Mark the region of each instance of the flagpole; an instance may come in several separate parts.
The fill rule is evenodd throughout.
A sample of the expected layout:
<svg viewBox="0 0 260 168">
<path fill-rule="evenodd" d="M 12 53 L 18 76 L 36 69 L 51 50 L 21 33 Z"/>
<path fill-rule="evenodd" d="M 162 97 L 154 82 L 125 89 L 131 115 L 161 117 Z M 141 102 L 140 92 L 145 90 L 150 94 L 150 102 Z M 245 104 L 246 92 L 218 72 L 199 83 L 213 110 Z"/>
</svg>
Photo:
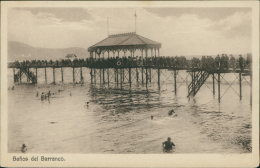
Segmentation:
<svg viewBox="0 0 260 168">
<path fill-rule="evenodd" d="M 108 16 L 107 18 L 107 22 L 108 32 L 108 37 L 109 35 L 109 25 Z"/>
<path fill-rule="evenodd" d="M 135 34 L 136 32 L 136 19 L 137 15 L 136 14 L 136 10 L 135 13 Z"/>
</svg>

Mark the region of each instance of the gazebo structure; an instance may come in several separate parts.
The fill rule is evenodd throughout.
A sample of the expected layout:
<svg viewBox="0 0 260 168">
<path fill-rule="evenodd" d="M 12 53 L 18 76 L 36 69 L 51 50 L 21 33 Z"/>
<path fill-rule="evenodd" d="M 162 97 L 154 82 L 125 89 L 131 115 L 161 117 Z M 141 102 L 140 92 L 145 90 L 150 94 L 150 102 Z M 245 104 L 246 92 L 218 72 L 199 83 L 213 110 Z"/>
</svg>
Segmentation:
<svg viewBox="0 0 260 168">
<path fill-rule="evenodd" d="M 113 53 L 114 58 L 116 55 L 115 56 L 116 52 L 118 57 L 121 50 L 124 54 L 124 56 L 126 56 L 126 52 L 130 52 L 131 56 L 134 56 L 134 54 L 137 50 L 141 51 L 141 53 L 142 57 L 145 50 L 145 55 L 146 59 L 148 56 L 148 52 L 150 49 L 151 53 L 150 56 L 155 56 L 156 58 L 157 54 L 156 54 L 157 52 L 159 57 L 160 55 L 159 49 L 161 48 L 161 43 L 159 43 L 141 36 L 135 33 L 136 32 L 132 32 L 130 33 L 126 33 L 120 34 L 110 35 L 105 39 L 88 48 L 88 50 L 90 53 L 90 57 L 94 58 L 93 57 L 95 54 L 95 59 L 97 55 L 98 55 L 100 59 L 100 54 L 102 53 L 104 59 L 104 55 L 107 51 L 108 59 L 109 57 L 109 53 Z"/>
</svg>

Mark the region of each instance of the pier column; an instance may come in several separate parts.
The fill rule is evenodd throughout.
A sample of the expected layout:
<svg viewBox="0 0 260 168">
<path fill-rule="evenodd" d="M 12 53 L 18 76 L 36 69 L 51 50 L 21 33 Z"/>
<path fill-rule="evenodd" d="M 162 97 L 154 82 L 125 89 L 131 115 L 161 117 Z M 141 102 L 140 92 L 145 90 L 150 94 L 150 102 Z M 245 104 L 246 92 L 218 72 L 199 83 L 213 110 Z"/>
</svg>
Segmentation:
<svg viewBox="0 0 260 168">
<path fill-rule="evenodd" d="M 96 85 L 96 68 L 94 68 L 94 82 Z"/>
<path fill-rule="evenodd" d="M 100 73 L 100 86 L 102 82 L 101 78 L 102 74 L 101 69 L 102 71 L 101 67 L 99 71 Z M 100 55 L 99 54 L 99 56 L 100 56 Z"/>
<path fill-rule="evenodd" d="M 20 83 L 21 85 L 22 75 L 22 70 L 21 69 L 23 68 L 20 68 Z"/>
<path fill-rule="evenodd" d="M 220 104 L 220 73 L 218 71 L 218 100 Z"/>
<path fill-rule="evenodd" d="M 149 81 L 151 84 L 152 73 L 152 69 L 150 67 L 149 69 Z"/>
<path fill-rule="evenodd" d="M 103 67 L 103 83 L 105 83 L 105 69 Z M 104 56 L 104 55 L 103 54 L 103 56 Z"/>
<path fill-rule="evenodd" d="M 147 88 L 148 79 L 148 75 L 147 66 L 146 68 L 146 86 Z"/>
<path fill-rule="evenodd" d="M 37 85 L 38 80 L 37 77 L 37 66 L 36 68 L 36 81 L 35 81 Z"/>
<path fill-rule="evenodd" d="M 124 67 L 123 69 L 123 82 L 124 80 L 125 74 L 124 71 Z"/>
<path fill-rule="evenodd" d="M 136 73 L 137 83 L 138 81 L 138 76 L 139 76 L 138 72 L 138 68 L 136 68 Z"/>
<path fill-rule="evenodd" d="M 53 84 L 55 84 L 55 68 L 53 66 Z"/>
<path fill-rule="evenodd" d="M 46 68 L 45 69 L 45 82 L 47 85 L 47 79 Z"/>
<path fill-rule="evenodd" d="M 29 82 L 29 68 L 27 68 L 27 82 Z"/>
<path fill-rule="evenodd" d="M 148 78 L 147 65 L 147 60 L 148 54 L 148 50 L 147 47 L 145 51 L 146 57 L 146 64 L 145 62 L 146 66 L 146 87 L 147 89 Z"/>
<path fill-rule="evenodd" d="M 252 63 L 251 61 L 249 67 L 250 65 L 250 70 L 249 68 L 250 72 L 249 70 L 250 76 L 250 104 L 252 109 Z M 252 58 L 251 56 L 251 60 L 252 62 Z"/>
<path fill-rule="evenodd" d="M 61 66 L 61 76 L 62 82 L 64 82 L 63 75 L 63 68 Z"/>
<path fill-rule="evenodd" d="M 91 79 L 91 83 L 93 83 L 93 79 L 92 68 L 90 68 L 90 73 Z"/>
<path fill-rule="evenodd" d="M 213 76 L 213 94 L 215 97 L 215 80 L 214 73 L 212 74 Z"/>
<path fill-rule="evenodd" d="M 194 72 L 191 72 L 192 80 L 192 94 L 194 97 Z"/>
<path fill-rule="evenodd" d="M 73 83 L 75 83 L 75 72 L 74 74 L 75 71 L 73 66 Z"/>
<path fill-rule="evenodd" d="M 240 100 L 242 100 L 242 85 L 241 80 L 242 82 L 241 74 L 241 70 L 239 73 L 239 78 L 240 92 Z"/>
<path fill-rule="evenodd" d="M 175 96 L 177 92 L 177 88 L 176 85 L 177 87 L 176 83 L 176 79 L 177 73 L 176 75 L 176 70 L 174 70 L 174 84 L 175 90 L 174 88 L 175 94 Z"/>
<path fill-rule="evenodd" d="M 158 88 L 160 91 L 160 69 L 158 67 Z"/>
<path fill-rule="evenodd" d="M 81 81 L 81 85 L 83 82 L 83 78 L 82 71 L 82 67 L 80 67 L 80 71 Z"/>
<path fill-rule="evenodd" d="M 16 82 L 15 73 L 15 68 L 13 68 L 13 72 L 14 80 L 14 84 Z"/>
<path fill-rule="evenodd" d="M 110 83 L 109 74 L 109 68 L 107 68 L 107 76 L 108 88 L 109 86 L 109 81 Z"/>
<path fill-rule="evenodd" d="M 121 87 L 122 88 L 123 79 L 122 76 L 122 67 L 120 70 L 120 75 Z"/>
<path fill-rule="evenodd" d="M 131 68 L 129 68 L 129 82 L 131 88 Z"/>
<path fill-rule="evenodd" d="M 116 69 L 116 75 L 117 87 L 118 85 L 118 69 Z"/>
<path fill-rule="evenodd" d="M 116 83 L 116 69 L 114 69 L 114 73 L 115 81 Z"/>
<path fill-rule="evenodd" d="M 142 85 L 144 83 L 143 76 L 143 64 L 142 66 L 142 71 L 141 69 L 142 73 Z"/>
</svg>

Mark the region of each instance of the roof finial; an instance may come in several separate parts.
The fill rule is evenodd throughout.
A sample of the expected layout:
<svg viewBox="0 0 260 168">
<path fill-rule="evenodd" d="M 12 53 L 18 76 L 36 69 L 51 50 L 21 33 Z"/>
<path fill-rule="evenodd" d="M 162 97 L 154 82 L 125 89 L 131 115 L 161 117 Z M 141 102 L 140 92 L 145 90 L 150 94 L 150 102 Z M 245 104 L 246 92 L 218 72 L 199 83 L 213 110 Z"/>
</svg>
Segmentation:
<svg viewBox="0 0 260 168">
<path fill-rule="evenodd" d="M 135 16 L 134 14 L 135 18 L 135 34 L 136 32 L 136 17 L 137 19 L 136 10 L 135 12 Z"/>
<path fill-rule="evenodd" d="M 108 37 L 109 35 L 109 21 L 107 16 L 107 20 L 108 32 Z"/>
</svg>

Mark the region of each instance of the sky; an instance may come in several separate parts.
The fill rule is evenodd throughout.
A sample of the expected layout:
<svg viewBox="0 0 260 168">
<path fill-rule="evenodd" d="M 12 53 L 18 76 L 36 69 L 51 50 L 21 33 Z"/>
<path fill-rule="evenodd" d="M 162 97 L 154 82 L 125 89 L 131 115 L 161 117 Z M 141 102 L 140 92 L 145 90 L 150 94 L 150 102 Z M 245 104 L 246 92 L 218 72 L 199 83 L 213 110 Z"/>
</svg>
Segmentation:
<svg viewBox="0 0 260 168">
<path fill-rule="evenodd" d="M 244 54 L 252 52 L 252 13 L 251 8 L 193 8 L 180 7 L 176 8 L 163 8 L 159 7 L 153 8 L 60 8 L 53 7 L 51 8 L 8 8 L 8 41 L 18 41 L 35 47 L 50 48 L 57 48 L 78 47 L 87 48 L 108 37 L 108 29 L 110 34 L 126 33 L 135 31 L 135 19 L 134 15 L 136 11 L 136 33 L 152 40 L 162 43 L 160 51 L 160 55 L 214 55 L 223 53 L 232 54 Z"/>
</svg>

